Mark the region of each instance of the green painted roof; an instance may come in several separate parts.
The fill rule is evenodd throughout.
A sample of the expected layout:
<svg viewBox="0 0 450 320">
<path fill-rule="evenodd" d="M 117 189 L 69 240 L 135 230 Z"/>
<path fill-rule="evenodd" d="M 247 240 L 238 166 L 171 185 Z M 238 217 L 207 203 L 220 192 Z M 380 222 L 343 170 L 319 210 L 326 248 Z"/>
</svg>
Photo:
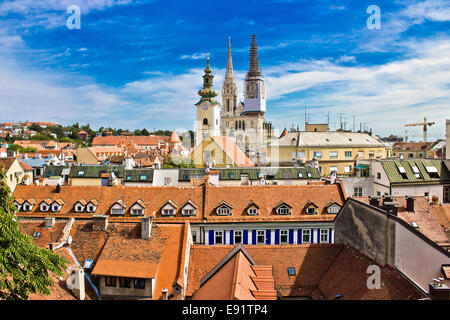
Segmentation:
<svg viewBox="0 0 450 320">
<path fill-rule="evenodd" d="M 81 166 L 72 166 L 69 176 L 71 178 L 100 178 L 102 173 L 110 173 L 114 172 L 117 177 L 122 178 L 124 173 L 124 166 L 102 166 L 96 165 L 92 166 L 86 165 Z M 84 175 L 79 175 L 80 171 L 84 171 Z"/>
<path fill-rule="evenodd" d="M 70 167 L 68 166 L 47 166 L 44 171 L 43 177 L 50 178 L 48 177 L 57 176 L 61 176 L 62 174 L 63 169 L 68 168 Z"/>
<path fill-rule="evenodd" d="M 437 184 L 450 182 L 450 173 L 444 164 L 442 160 L 425 159 L 419 160 L 382 160 L 381 163 L 386 173 L 388 178 L 392 184 L 412 183 L 417 184 Z M 430 176 L 426 168 L 427 167 L 435 167 L 438 175 L 438 177 Z M 416 167 L 419 171 L 420 177 L 416 177 L 412 167 Z M 399 167 L 403 167 L 406 172 L 402 175 L 400 172 Z"/>
<path fill-rule="evenodd" d="M 266 179 L 270 176 L 270 178 L 279 180 L 286 179 L 320 179 L 320 174 L 318 169 L 310 168 L 286 168 L 261 167 L 257 168 L 216 168 L 212 170 L 219 171 L 219 180 L 241 180 L 241 174 L 248 174 L 249 180 L 259 180 L 260 175 L 264 176 Z M 188 168 L 179 170 L 179 181 L 189 181 L 191 176 L 201 176 L 205 174 L 205 169 L 191 169 Z M 311 177 L 308 177 L 308 173 L 310 173 Z M 299 175 L 301 173 L 301 178 Z"/>
<path fill-rule="evenodd" d="M 126 182 L 152 182 L 153 180 L 153 169 L 136 169 L 132 170 L 125 170 L 124 172 L 123 181 Z"/>
</svg>

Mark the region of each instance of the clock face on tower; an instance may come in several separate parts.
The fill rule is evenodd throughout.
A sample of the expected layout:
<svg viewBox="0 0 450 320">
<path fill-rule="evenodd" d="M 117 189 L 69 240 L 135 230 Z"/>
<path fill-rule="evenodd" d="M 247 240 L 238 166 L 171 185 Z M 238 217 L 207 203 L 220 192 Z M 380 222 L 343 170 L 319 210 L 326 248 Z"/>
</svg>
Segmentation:
<svg viewBox="0 0 450 320">
<path fill-rule="evenodd" d="M 204 105 L 203 106 L 203 110 L 207 110 L 208 109 L 208 105 L 206 104 Z"/>
</svg>

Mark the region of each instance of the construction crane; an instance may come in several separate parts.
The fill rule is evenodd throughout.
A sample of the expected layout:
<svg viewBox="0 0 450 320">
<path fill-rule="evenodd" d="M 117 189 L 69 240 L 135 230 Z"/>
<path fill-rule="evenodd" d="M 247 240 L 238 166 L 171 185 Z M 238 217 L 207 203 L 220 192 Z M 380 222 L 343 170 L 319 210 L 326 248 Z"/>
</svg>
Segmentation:
<svg viewBox="0 0 450 320">
<path fill-rule="evenodd" d="M 427 142 L 427 126 L 430 126 L 435 124 L 435 122 L 427 122 L 426 118 L 424 116 L 424 121 L 421 123 L 416 123 L 406 124 L 404 125 L 405 127 L 410 126 L 423 126 L 423 142 Z"/>
</svg>

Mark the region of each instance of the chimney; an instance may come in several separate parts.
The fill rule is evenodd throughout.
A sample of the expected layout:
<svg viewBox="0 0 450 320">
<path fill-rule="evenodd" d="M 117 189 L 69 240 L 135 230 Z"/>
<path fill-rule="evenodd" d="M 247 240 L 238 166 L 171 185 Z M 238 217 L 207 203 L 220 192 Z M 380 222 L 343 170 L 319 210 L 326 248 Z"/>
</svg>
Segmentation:
<svg viewBox="0 0 450 320">
<path fill-rule="evenodd" d="M 433 300 L 450 300 L 450 288 L 443 284 L 443 279 L 441 278 L 439 279 L 433 279 L 433 283 L 429 283 L 429 294 Z"/>
<path fill-rule="evenodd" d="M 55 192 L 58 193 L 62 192 L 61 191 L 61 187 L 59 183 L 56 185 L 56 187 Z"/>
<path fill-rule="evenodd" d="M 161 290 L 162 296 L 162 300 L 168 300 L 168 290 L 169 289 L 165 288 Z"/>
<path fill-rule="evenodd" d="M 44 224 L 45 228 L 53 228 L 55 223 L 55 218 L 53 217 L 48 217 L 44 218 Z"/>
<path fill-rule="evenodd" d="M 108 216 L 106 215 L 96 215 L 92 217 L 93 223 L 93 230 L 96 231 L 107 231 L 108 221 Z"/>
<path fill-rule="evenodd" d="M 141 239 L 145 240 L 149 240 L 151 236 L 152 226 L 152 217 L 143 217 L 141 221 Z"/>
<path fill-rule="evenodd" d="M 370 205 L 374 206 L 379 207 L 380 203 L 380 197 L 378 196 L 369 196 L 369 201 Z"/>
<path fill-rule="evenodd" d="M 386 202 L 385 200 L 384 205 L 384 210 L 389 213 L 393 215 L 397 216 L 398 210 L 398 203 L 396 202 Z"/>
<path fill-rule="evenodd" d="M 407 211 L 409 212 L 413 212 L 415 211 L 414 206 L 415 199 L 414 196 L 408 196 L 406 197 L 407 207 Z"/>
<path fill-rule="evenodd" d="M 85 290 L 84 271 L 82 267 L 76 266 L 72 266 L 68 268 L 72 271 L 71 275 L 67 281 L 67 286 L 72 292 L 79 300 L 85 300 Z"/>
<path fill-rule="evenodd" d="M 392 202 L 393 200 L 391 196 L 392 195 L 384 195 L 383 198 L 383 204 L 384 206 L 386 202 Z"/>
</svg>

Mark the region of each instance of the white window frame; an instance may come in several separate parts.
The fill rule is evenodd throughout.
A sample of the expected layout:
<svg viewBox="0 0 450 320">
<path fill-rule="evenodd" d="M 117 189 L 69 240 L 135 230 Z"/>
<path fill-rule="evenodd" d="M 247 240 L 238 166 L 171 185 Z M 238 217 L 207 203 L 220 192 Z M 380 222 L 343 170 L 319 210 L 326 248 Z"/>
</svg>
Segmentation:
<svg viewBox="0 0 450 320">
<path fill-rule="evenodd" d="M 162 215 L 165 216 L 174 216 L 175 214 L 175 209 L 162 209 Z"/>
<path fill-rule="evenodd" d="M 280 244 L 287 244 L 289 239 L 289 237 L 288 230 L 287 230 L 283 229 L 285 230 L 280 230 Z M 282 240 L 284 236 L 286 237 L 286 240 L 284 241 Z M 283 235 L 284 233 L 285 235 Z"/>
<path fill-rule="evenodd" d="M 316 159 L 321 159 L 322 157 L 322 151 L 314 151 L 313 153 L 313 157 Z"/>
<path fill-rule="evenodd" d="M 219 231 L 214 231 L 214 244 L 224 244 L 224 235 L 223 230 Z M 217 241 L 217 237 L 220 237 L 221 241 L 219 242 Z"/>
<path fill-rule="evenodd" d="M 339 212 L 340 208 L 341 207 L 335 204 L 331 204 L 333 205 L 330 205 L 327 209 L 328 214 L 337 214 Z M 337 212 L 332 212 L 335 211 Z"/>
<path fill-rule="evenodd" d="M 230 208 L 226 206 L 221 206 L 217 209 L 216 214 L 222 216 L 230 215 Z"/>
<path fill-rule="evenodd" d="M 317 208 L 313 206 L 309 206 L 311 207 L 307 207 L 306 212 L 307 214 L 312 215 L 317 214 Z M 310 209 L 313 209 L 313 212 L 309 212 Z"/>
<path fill-rule="evenodd" d="M 320 232 L 320 243 L 328 243 L 329 241 L 329 230 L 327 229 L 321 229 Z"/>
<path fill-rule="evenodd" d="M 256 235 L 256 244 L 265 244 L 266 240 L 266 230 L 257 230 Z M 260 238 L 261 237 L 263 237 L 263 241 L 261 243 Z"/>
<path fill-rule="evenodd" d="M 241 230 L 235 230 L 234 233 L 234 242 L 235 244 L 239 243 L 243 243 L 243 231 Z M 236 238 L 239 237 L 240 239 L 240 241 L 237 241 Z"/>
<path fill-rule="evenodd" d="M 282 215 L 289 215 L 290 213 L 290 209 L 289 207 L 285 205 L 281 205 L 281 206 L 277 208 L 277 214 Z"/>
<path fill-rule="evenodd" d="M 140 216 L 144 215 L 144 209 L 140 208 L 138 209 L 132 208 L 131 211 L 131 215 L 136 216 Z"/>
<path fill-rule="evenodd" d="M 87 209 L 86 209 L 88 213 L 95 213 L 96 209 L 97 211 L 97 206 L 90 204 L 88 204 L 87 207 Z"/>
<path fill-rule="evenodd" d="M 329 154 L 329 158 L 332 159 L 337 159 L 338 157 L 338 151 L 330 151 Z"/>
<path fill-rule="evenodd" d="M 258 213 L 258 209 L 253 207 L 250 208 L 249 207 L 247 211 L 248 215 L 257 215 Z"/>
<path fill-rule="evenodd" d="M 62 206 L 58 204 L 52 204 L 51 207 L 52 212 L 60 212 L 62 208 Z"/>
<path fill-rule="evenodd" d="M 40 211 L 43 212 L 48 212 L 50 210 L 50 206 L 48 204 L 44 203 L 40 205 Z"/>
<path fill-rule="evenodd" d="M 307 243 L 305 244 L 312 243 L 311 238 L 312 240 L 312 233 L 311 229 L 302 229 L 302 243 Z M 306 236 L 308 236 L 308 240 L 306 242 L 305 237 Z"/>
<path fill-rule="evenodd" d="M 84 211 L 85 207 L 86 206 L 84 206 L 79 203 L 78 202 L 75 206 L 75 212 L 79 213 Z"/>
</svg>

